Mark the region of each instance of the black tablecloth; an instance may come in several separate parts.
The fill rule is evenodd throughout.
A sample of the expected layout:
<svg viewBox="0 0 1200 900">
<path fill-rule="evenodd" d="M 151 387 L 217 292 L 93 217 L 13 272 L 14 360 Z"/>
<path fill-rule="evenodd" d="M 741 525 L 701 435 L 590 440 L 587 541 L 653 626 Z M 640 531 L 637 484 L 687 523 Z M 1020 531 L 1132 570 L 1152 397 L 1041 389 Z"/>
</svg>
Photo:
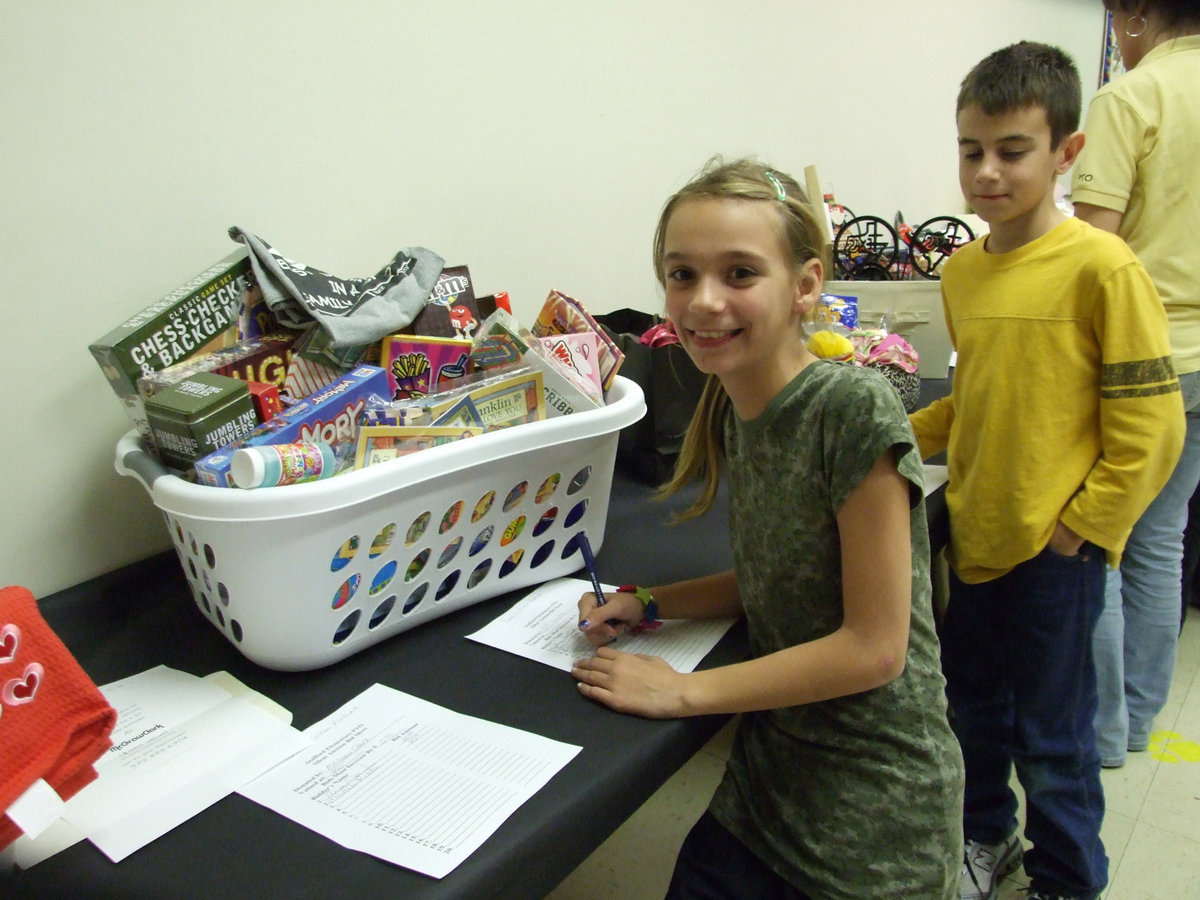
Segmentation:
<svg viewBox="0 0 1200 900">
<path fill-rule="evenodd" d="M 656 722 L 618 714 L 582 699 L 568 674 L 463 638 L 504 612 L 519 596 L 508 594 L 429 622 L 319 671 L 292 673 L 270 671 L 247 660 L 197 612 L 173 551 L 42 599 L 41 612 L 96 684 L 105 684 L 161 664 L 202 676 L 222 669 L 291 710 L 295 727 L 304 730 L 377 681 L 464 714 L 502 723 L 582 747 L 583 751 L 451 874 L 439 881 L 351 851 L 236 794 L 224 799 L 115 865 L 85 841 L 34 867 L 3 878 L 0 893 L 10 897 L 334 897 L 541 898 L 584 859 L 720 728 L 725 715 Z M 605 582 L 660 583 L 727 568 L 731 564 L 723 496 L 709 516 L 676 526 L 666 521 L 691 495 L 656 503 L 649 488 L 618 472 L 614 478 L 604 541 L 597 560 Z M 744 624 L 737 624 L 701 666 L 725 665 L 746 656 Z M 945 510 L 938 493 L 928 505 L 933 535 L 944 535 Z"/>
</svg>

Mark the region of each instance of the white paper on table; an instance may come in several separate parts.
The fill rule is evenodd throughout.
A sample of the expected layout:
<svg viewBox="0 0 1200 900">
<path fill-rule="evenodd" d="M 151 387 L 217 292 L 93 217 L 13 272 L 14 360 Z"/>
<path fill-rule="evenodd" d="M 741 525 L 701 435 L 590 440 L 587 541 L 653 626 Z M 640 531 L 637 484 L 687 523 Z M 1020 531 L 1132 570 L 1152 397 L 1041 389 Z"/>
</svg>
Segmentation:
<svg viewBox="0 0 1200 900">
<path fill-rule="evenodd" d="M 22 832 L 35 838 L 61 819 L 64 802 L 56 791 L 43 778 L 38 778 L 28 789 L 9 806 L 6 815 Z"/>
<path fill-rule="evenodd" d="M 313 746 L 238 789 L 244 796 L 344 846 L 437 878 L 445 877 L 582 749 L 503 725 L 465 716 L 377 683 L 325 719 L 305 730 Z"/>
<path fill-rule="evenodd" d="M 591 581 L 563 578 L 547 582 L 520 600 L 509 610 L 478 631 L 466 637 L 478 642 L 546 664 L 569 672 L 574 662 L 594 654 L 595 648 L 578 629 L 578 601 L 580 596 L 593 590 Z M 623 651 L 661 657 L 677 671 L 690 673 L 712 649 L 736 620 L 731 618 L 663 621 L 661 627 L 634 634 L 623 634 L 612 646 Z M 601 584 L 606 593 L 615 591 L 617 587 Z"/>
<path fill-rule="evenodd" d="M 948 482 L 948 468 L 944 465 L 934 465 L 926 464 L 924 467 L 924 496 L 928 497 L 944 484 Z"/>
<path fill-rule="evenodd" d="M 15 859 L 25 869 L 86 836 L 115 863 L 188 819 L 307 744 L 307 740 L 290 725 L 290 714 L 221 672 L 204 679 L 161 666 L 99 688 L 119 715 L 112 736 L 113 746 L 95 765 L 99 777 L 64 804 L 62 822 L 37 839 L 18 838 Z"/>
</svg>

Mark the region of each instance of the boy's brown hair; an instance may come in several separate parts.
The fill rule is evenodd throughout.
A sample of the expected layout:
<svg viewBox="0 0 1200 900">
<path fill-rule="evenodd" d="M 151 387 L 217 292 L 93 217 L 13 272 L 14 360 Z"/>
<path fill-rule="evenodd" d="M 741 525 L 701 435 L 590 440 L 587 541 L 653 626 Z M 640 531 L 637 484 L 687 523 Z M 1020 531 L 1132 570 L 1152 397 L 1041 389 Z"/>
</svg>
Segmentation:
<svg viewBox="0 0 1200 900">
<path fill-rule="evenodd" d="M 1051 146 L 1056 149 L 1065 137 L 1078 130 L 1082 105 L 1081 83 L 1076 66 L 1066 54 L 1057 48 L 1036 42 L 1023 41 L 994 52 L 977 64 L 962 81 L 956 107 L 956 115 L 969 105 L 976 105 L 989 117 L 1033 106 L 1044 108 L 1051 133 Z"/>
</svg>

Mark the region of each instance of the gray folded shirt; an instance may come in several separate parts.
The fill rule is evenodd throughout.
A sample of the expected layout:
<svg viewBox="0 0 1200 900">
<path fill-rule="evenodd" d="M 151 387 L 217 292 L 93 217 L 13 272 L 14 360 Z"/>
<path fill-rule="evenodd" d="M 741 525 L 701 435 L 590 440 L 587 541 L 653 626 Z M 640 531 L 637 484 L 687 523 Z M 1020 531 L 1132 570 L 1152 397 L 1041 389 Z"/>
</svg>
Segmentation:
<svg viewBox="0 0 1200 900">
<path fill-rule="evenodd" d="M 266 302 L 282 326 L 304 328 L 315 322 L 327 333 L 334 348 L 369 344 L 408 326 L 422 310 L 444 266 L 444 258 L 423 247 L 402 248 L 386 266 L 372 277 L 343 279 L 285 258 L 257 236 L 235 226 L 229 229 L 230 238 L 246 244 L 250 251 L 250 263 Z"/>
</svg>

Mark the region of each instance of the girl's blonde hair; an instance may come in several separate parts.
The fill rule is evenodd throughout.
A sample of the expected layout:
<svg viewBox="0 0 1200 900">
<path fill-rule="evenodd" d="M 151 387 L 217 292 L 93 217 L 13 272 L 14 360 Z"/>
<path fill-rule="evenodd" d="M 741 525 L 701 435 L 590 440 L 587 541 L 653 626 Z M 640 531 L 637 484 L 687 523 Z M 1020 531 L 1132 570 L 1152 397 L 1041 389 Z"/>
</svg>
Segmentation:
<svg viewBox="0 0 1200 900">
<path fill-rule="evenodd" d="M 727 162 L 715 156 L 695 178 L 668 199 L 661 214 L 654 237 L 653 260 L 657 280 L 665 287 L 666 275 L 663 262 L 667 224 L 677 207 L 684 201 L 701 198 L 756 200 L 774 204 L 778 210 L 781 233 L 795 269 L 799 270 L 811 259 L 820 259 L 825 271 L 829 271 L 828 242 L 822 221 L 806 194 L 794 178 L 756 160 L 745 158 Z M 723 440 L 724 423 L 729 410 L 729 397 L 717 377 L 710 374 L 689 425 L 672 478 L 658 490 L 661 496 L 670 496 L 694 481 L 702 481 L 701 494 L 693 504 L 678 515 L 679 520 L 694 518 L 706 512 L 715 500 L 724 463 Z"/>
</svg>

